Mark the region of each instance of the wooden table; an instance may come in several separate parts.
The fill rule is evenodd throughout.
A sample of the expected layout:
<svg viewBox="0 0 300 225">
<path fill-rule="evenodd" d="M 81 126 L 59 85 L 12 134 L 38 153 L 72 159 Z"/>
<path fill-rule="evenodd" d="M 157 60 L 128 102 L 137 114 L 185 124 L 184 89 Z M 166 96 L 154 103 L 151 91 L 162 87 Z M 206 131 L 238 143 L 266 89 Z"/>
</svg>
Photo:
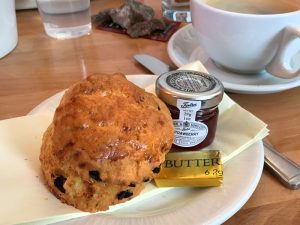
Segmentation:
<svg viewBox="0 0 300 225">
<path fill-rule="evenodd" d="M 44 100 L 74 83 L 93 73 L 110 73 L 121 72 L 125 74 L 145 74 L 150 73 L 134 61 L 133 55 L 137 53 L 147 53 L 160 58 L 168 63 L 172 63 L 167 53 L 167 43 L 142 39 L 132 39 L 127 36 L 93 29 L 92 34 L 78 39 L 61 41 L 49 38 L 44 32 L 40 17 L 37 10 L 17 11 L 17 17 L 19 40 L 17 47 L 13 52 L 0 60 L 0 120 L 25 115 L 34 107 Z M 300 87 L 279 93 L 259 95 L 229 94 L 235 101 L 264 121 L 269 125 L 270 133 L 268 140 L 285 155 L 293 159 L 296 163 L 300 164 Z M 300 224 L 300 190 L 290 190 L 286 188 L 267 171 L 264 171 L 256 190 L 247 203 L 231 218 L 225 222 L 226 225 L 255 224 L 285 224 Z M 121 0 L 94 0 L 92 4 L 92 14 L 109 7 L 116 7 L 121 4 Z M 143 1 L 154 7 L 159 15 L 160 1 Z"/>
</svg>

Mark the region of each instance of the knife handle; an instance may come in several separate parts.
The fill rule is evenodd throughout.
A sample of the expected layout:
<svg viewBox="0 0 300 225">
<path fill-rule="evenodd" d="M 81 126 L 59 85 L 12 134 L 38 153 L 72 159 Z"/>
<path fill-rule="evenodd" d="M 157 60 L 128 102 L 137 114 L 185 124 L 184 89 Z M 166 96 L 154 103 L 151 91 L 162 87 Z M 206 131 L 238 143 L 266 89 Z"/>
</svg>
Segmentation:
<svg viewBox="0 0 300 225">
<path fill-rule="evenodd" d="M 270 171 L 271 172 L 278 177 L 281 182 L 286 186 L 291 189 L 298 189 L 300 186 L 300 168 L 297 164 L 286 157 L 276 150 L 270 145 L 264 142 L 265 156 L 265 164 L 266 166 Z"/>
</svg>

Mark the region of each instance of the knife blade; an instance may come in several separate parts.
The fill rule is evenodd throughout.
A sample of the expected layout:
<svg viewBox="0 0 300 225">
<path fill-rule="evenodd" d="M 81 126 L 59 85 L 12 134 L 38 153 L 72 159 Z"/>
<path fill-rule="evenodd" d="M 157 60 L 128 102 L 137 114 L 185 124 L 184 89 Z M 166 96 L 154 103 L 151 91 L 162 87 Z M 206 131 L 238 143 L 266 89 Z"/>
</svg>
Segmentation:
<svg viewBox="0 0 300 225">
<path fill-rule="evenodd" d="M 134 59 L 154 74 L 159 75 L 169 71 L 173 69 L 169 66 L 169 65 L 154 57 L 150 55 L 142 54 L 136 54 L 135 56 L 134 54 Z"/>
<path fill-rule="evenodd" d="M 295 163 L 276 150 L 270 145 L 263 141 L 264 145 L 264 155 L 266 168 L 267 168 L 287 187 L 291 189 L 296 189 L 300 188 L 300 167 Z M 166 72 L 172 70 L 172 67 L 159 59 L 149 55 L 145 54 L 133 55 L 137 62 L 138 62 L 154 74 L 159 75 Z"/>
</svg>

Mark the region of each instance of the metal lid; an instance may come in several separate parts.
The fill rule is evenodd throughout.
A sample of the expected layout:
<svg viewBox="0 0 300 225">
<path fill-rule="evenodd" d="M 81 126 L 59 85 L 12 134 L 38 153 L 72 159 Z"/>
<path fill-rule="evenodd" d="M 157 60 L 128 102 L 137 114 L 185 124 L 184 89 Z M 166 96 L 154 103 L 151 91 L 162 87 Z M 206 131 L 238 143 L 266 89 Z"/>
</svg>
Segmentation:
<svg viewBox="0 0 300 225">
<path fill-rule="evenodd" d="M 201 107 L 202 109 L 214 107 L 218 105 L 221 101 L 224 93 L 224 88 L 221 82 L 216 78 L 208 74 L 196 71 L 188 70 L 179 70 L 177 71 L 171 71 L 160 75 L 156 82 L 156 93 L 158 97 L 162 99 L 166 103 L 176 107 L 177 99 L 181 99 L 201 101 L 202 102 Z"/>
</svg>

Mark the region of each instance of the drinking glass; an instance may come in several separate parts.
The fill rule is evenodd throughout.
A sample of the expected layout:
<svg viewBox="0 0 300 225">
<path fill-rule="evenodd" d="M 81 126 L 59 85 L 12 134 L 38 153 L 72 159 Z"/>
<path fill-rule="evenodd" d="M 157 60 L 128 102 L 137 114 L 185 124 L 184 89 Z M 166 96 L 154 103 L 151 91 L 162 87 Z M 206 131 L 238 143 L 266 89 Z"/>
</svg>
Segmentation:
<svg viewBox="0 0 300 225">
<path fill-rule="evenodd" d="M 44 26 L 45 32 L 51 37 L 59 39 L 67 39 L 79 37 L 90 33 L 91 31 L 90 1 L 91 0 L 37 0 L 38 9 Z"/>
<path fill-rule="evenodd" d="M 162 0 L 162 12 L 164 17 L 170 20 L 180 22 L 191 22 L 190 4 L 190 0 Z"/>
</svg>

